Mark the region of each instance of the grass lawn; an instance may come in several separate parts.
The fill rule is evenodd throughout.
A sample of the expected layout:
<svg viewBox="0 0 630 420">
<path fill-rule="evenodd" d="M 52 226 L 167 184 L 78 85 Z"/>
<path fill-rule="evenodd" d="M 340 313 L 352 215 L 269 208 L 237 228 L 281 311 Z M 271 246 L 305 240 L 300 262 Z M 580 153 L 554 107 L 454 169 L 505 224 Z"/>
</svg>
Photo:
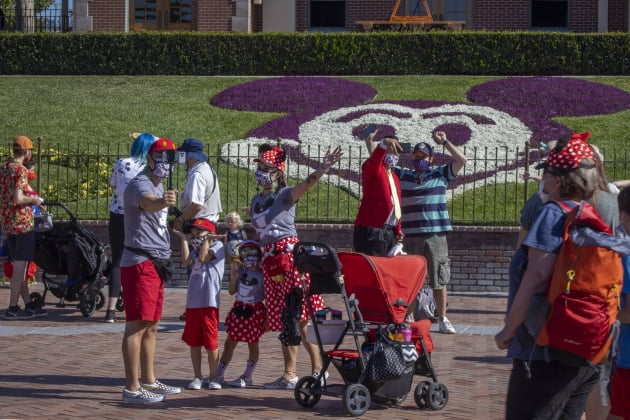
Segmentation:
<svg viewBox="0 0 630 420">
<path fill-rule="evenodd" d="M 130 143 L 129 132 L 148 131 L 179 143 L 186 137 L 197 137 L 209 145 L 220 145 L 243 138 L 246 133 L 281 114 L 235 111 L 213 107 L 208 103 L 213 96 L 228 87 L 255 79 L 250 77 L 128 76 L 103 77 L 99 76 L 0 76 L 0 130 L 4 137 L 0 145 L 9 146 L 14 135 L 23 134 L 34 139 L 42 135 L 46 146 L 60 143 L 111 146 L 120 145 L 121 155 L 126 155 Z M 473 86 L 494 79 L 490 77 L 412 76 L 363 77 L 356 76 L 343 78 L 371 85 L 378 93 L 376 100 L 404 100 L 423 99 L 466 102 L 465 92 Z M 503 221 L 517 221 L 523 193 L 521 184 L 520 189 L 513 188 L 508 192 L 497 193 L 486 188 L 482 195 L 478 190 L 472 206 L 461 205 L 460 200 L 466 202 L 473 199 L 467 193 L 455 200 L 454 221 L 481 220 L 492 225 L 492 219 Z M 615 150 L 617 156 L 625 151 L 630 131 L 630 110 L 610 115 L 574 118 L 558 118 L 557 121 L 576 131 L 593 130 L 591 140 L 605 150 Z M 630 77 L 582 77 L 586 80 L 612 85 L 630 92 Z M 630 173 L 624 172 L 627 165 L 616 163 L 609 170 L 613 179 L 630 178 Z M 355 203 L 349 209 L 328 219 L 338 221 L 353 220 Z M 243 189 L 242 197 L 236 197 L 226 210 L 231 211 L 251 194 L 251 190 Z M 223 194 L 227 195 L 232 186 L 228 176 L 220 173 Z M 489 200 L 501 202 L 501 214 L 484 208 Z M 334 192 L 335 199 L 345 203 L 357 201 L 343 192 Z M 309 198 L 309 207 L 317 207 L 320 200 L 331 200 L 327 198 Z M 300 212 L 299 219 L 311 220 L 314 216 Z M 319 207 L 330 207 L 328 202 L 322 202 Z M 477 216 L 480 212 L 487 214 L 481 219 Z M 107 200 L 102 200 L 101 206 L 106 206 Z"/>
</svg>

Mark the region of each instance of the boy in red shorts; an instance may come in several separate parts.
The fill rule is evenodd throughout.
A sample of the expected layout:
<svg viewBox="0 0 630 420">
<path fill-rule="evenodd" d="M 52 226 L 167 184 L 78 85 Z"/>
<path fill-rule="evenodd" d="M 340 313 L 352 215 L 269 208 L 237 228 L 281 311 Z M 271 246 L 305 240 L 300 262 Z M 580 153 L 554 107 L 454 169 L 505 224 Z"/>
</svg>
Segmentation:
<svg viewBox="0 0 630 420">
<path fill-rule="evenodd" d="M 216 375 L 219 354 L 218 349 L 218 311 L 220 300 L 221 281 L 224 275 L 225 257 L 223 242 L 216 239 L 223 239 L 224 235 L 216 235 L 216 229 L 213 223 L 204 218 L 196 218 L 184 228 L 184 233 L 174 230 L 181 240 L 181 254 L 182 262 L 191 268 L 188 284 L 185 323 L 182 340 L 190 346 L 191 359 L 194 373 L 194 377 L 187 389 L 201 389 L 203 378 L 201 371 L 202 353 L 202 346 L 207 350 L 210 375 L 208 383 L 209 389 L 222 389 L 223 378 Z"/>
</svg>

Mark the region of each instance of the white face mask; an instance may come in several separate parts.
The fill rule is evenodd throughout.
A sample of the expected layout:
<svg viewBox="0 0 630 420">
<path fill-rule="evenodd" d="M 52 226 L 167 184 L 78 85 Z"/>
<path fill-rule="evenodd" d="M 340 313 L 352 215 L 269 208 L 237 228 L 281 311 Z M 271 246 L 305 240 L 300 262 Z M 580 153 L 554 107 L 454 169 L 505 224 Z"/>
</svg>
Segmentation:
<svg viewBox="0 0 630 420">
<path fill-rule="evenodd" d="M 542 179 L 539 181 L 538 190 L 538 194 L 539 194 L 541 198 L 543 203 L 545 203 L 549 201 L 551 193 L 546 193 L 544 192 L 544 188 L 546 180 Z"/>
</svg>

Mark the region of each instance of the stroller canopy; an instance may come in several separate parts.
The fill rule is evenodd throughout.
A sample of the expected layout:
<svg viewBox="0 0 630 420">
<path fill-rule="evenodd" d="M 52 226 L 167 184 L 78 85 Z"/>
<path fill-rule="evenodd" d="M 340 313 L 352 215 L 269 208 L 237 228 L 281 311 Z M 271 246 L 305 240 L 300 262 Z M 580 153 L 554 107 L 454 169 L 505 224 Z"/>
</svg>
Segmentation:
<svg viewBox="0 0 630 420">
<path fill-rule="evenodd" d="M 342 265 L 341 271 L 344 277 L 344 285 L 348 296 L 354 294 L 359 303 L 359 307 L 365 321 L 384 323 L 400 323 L 404 322 L 409 307 L 424 284 L 427 271 L 426 259 L 422 256 L 402 255 L 394 257 L 376 257 L 354 252 L 339 252 L 338 255 Z"/>
</svg>

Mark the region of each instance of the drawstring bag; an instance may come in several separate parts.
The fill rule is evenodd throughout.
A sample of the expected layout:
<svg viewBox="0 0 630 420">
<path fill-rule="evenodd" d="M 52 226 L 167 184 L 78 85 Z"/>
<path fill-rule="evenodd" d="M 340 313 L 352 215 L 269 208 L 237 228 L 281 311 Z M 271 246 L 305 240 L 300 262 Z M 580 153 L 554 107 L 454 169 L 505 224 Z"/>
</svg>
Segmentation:
<svg viewBox="0 0 630 420">
<path fill-rule="evenodd" d="M 52 214 L 42 214 L 34 216 L 34 232 L 45 232 L 49 231 L 53 229 L 53 223 Z"/>
</svg>

